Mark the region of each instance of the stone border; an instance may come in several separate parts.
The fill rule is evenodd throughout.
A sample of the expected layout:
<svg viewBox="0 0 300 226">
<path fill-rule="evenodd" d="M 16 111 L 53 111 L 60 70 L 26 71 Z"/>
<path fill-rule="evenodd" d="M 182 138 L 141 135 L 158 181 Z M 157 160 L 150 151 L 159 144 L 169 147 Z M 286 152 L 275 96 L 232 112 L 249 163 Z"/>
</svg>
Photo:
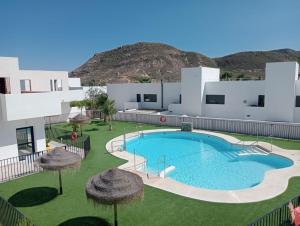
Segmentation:
<svg viewBox="0 0 300 226">
<path fill-rule="evenodd" d="M 118 168 L 134 172 L 142 177 L 145 184 L 157 188 L 183 196 L 204 201 L 226 203 L 244 203 L 257 202 L 273 198 L 287 190 L 289 179 L 296 176 L 300 176 L 300 151 L 294 150 L 287 150 L 265 142 L 258 142 L 259 145 L 268 150 L 272 147 L 272 154 L 276 154 L 288 158 L 294 162 L 292 166 L 280 169 L 276 169 L 267 171 L 262 182 L 256 186 L 249 188 L 238 190 L 217 190 L 194 187 L 174 180 L 170 178 L 161 178 L 157 176 L 148 174 L 135 170 L 133 166 L 135 161 L 137 167 L 141 167 L 145 161 L 142 157 L 134 155 L 125 151 L 113 151 L 111 148 L 112 143 L 122 142 L 123 138 L 123 135 L 110 140 L 106 145 L 106 148 L 108 152 L 115 156 L 129 161 Z M 231 136 L 215 132 L 200 130 L 193 130 L 193 132 L 198 133 L 216 136 L 225 140 L 228 142 L 235 144 L 241 141 Z M 177 129 L 157 129 L 155 130 L 144 130 L 143 133 L 181 131 Z M 129 139 L 138 135 L 138 132 L 126 134 L 126 139 Z M 247 141 L 243 144 L 250 144 L 254 141 Z"/>
</svg>

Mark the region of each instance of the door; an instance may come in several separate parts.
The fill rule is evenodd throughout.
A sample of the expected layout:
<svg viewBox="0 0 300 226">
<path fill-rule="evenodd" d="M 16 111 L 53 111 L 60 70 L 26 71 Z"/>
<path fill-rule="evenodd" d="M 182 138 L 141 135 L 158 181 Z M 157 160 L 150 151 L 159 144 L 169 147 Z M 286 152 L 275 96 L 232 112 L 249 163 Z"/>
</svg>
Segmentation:
<svg viewBox="0 0 300 226">
<path fill-rule="evenodd" d="M 25 156 L 31 154 L 35 153 L 35 147 L 34 140 L 33 127 L 26 127 L 24 128 L 20 128 L 16 129 L 16 135 L 18 148 L 18 152 L 20 159 L 21 160 L 25 159 Z"/>
<path fill-rule="evenodd" d="M 136 94 L 136 102 L 141 102 L 141 94 Z"/>
</svg>

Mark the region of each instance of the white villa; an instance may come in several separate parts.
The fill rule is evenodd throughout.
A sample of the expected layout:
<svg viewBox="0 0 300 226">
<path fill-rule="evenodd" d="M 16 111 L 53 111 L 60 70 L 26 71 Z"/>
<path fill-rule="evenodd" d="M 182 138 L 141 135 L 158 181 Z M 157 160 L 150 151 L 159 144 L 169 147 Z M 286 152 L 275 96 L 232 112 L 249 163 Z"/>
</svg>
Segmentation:
<svg viewBox="0 0 300 226">
<path fill-rule="evenodd" d="M 69 101 L 84 99 L 85 94 L 81 86 L 80 79 L 73 79 L 68 78 L 68 72 L 64 71 L 45 71 L 19 70 L 18 58 L 10 57 L 0 57 L 0 159 L 8 158 L 32 153 L 42 151 L 46 149 L 45 134 L 45 117 L 65 114 L 69 114 L 71 110 L 69 106 Z"/>
<path fill-rule="evenodd" d="M 182 68 L 181 73 L 181 83 L 139 83 L 117 84 L 108 84 L 107 91 L 109 98 L 115 100 L 117 109 L 121 111 L 137 109 L 149 109 L 166 110 L 160 114 L 167 114 L 182 115 L 233 119 L 254 120 L 284 122 L 300 122 L 300 81 L 298 77 L 299 71 L 299 64 L 296 62 L 278 62 L 274 63 L 267 63 L 265 70 L 265 80 L 237 81 L 220 81 L 220 70 L 216 68 L 201 67 L 189 68 Z"/>
</svg>

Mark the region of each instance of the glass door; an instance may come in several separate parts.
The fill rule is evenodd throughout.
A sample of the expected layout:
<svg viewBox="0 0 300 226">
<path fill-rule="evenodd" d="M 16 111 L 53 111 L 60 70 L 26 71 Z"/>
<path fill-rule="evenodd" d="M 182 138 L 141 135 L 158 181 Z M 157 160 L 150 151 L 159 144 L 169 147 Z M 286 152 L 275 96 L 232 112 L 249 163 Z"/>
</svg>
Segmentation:
<svg viewBox="0 0 300 226">
<path fill-rule="evenodd" d="M 23 128 L 20 128 L 16 129 L 16 135 L 18 148 L 18 152 L 20 160 L 24 160 L 26 155 L 32 154 L 35 152 L 34 137 L 33 131 L 33 127 L 27 127 Z"/>
</svg>

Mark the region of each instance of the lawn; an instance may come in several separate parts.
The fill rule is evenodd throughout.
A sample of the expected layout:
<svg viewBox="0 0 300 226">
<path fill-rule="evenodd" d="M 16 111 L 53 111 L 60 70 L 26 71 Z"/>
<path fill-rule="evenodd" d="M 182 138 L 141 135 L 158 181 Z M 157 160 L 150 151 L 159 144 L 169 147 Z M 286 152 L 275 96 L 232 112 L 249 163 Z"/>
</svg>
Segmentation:
<svg viewBox="0 0 300 226">
<path fill-rule="evenodd" d="M 300 194 L 300 178 L 293 178 L 290 181 L 287 191 L 281 195 L 273 199 L 257 203 L 245 204 L 231 204 L 213 203 L 195 200 L 183 197 L 147 186 L 145 186 L 145 196 L 142 202 L 133 204 L 125 207 L 121 207 L 119 213 L 119 223 L 123 226 L 183 226 L 210 225 L 235 226 L 246 225 L 258 217 L 296 196 Z M 36 224 L 40 226 L 71 225 L 89 225 L 81 222 L 93 221 L 93 218 L 83 218 L 86 217 L 95 216 L 102 219 L 102 225 L 112 224 L 113 217 L 111 208 L 96 208 L 89 202 L 86 199 L 84 188 L 88 178 L 106 169 L 117 166 L 125 162 L 107 153 L 105 149 L 106 142 L 113 138 L 122 134 L 125 127 L 127 132 L 136 131 L 136 123 L 118 122 L 113 122 L 113 131 L 108 131 L 107 126 L 102 122 L 94 120 L 91 124 L 84 127 L 84 133 L 89 134 L 91 138 L 92 149 L 87 157 L 83 162 L 80 170 L 73 172 L 67 172 L 63 174 L 63 178 L 64 194 L 53 199 L 43 204 L 27 207 L 20 207 L 19 209 Z M 0 185 L 0 195 L 8 199 L 16 193 L 32 187 L 37 191 L 39 187 L 57 187 L 58 183 L 57 174 L 52 172 L 44 172 L 5 183 Z M 152 125 L 142 125 L 142 129 L 154 129 L 160 127 Z M 294 142 L 284 140 L 282 144 L 292 147 L 300 147 L 294 146 Z M 70 125 L 57 125 L 64 129 L 71 130 Z M 71 219 L 78 224 L 61 224 Z M 43 195 L 44 200 L 47 193 Z M 41 198 L 38 194 L 37 199 Z M 47 192 L 45 188 L 42 191 Z"/>
</svg>

